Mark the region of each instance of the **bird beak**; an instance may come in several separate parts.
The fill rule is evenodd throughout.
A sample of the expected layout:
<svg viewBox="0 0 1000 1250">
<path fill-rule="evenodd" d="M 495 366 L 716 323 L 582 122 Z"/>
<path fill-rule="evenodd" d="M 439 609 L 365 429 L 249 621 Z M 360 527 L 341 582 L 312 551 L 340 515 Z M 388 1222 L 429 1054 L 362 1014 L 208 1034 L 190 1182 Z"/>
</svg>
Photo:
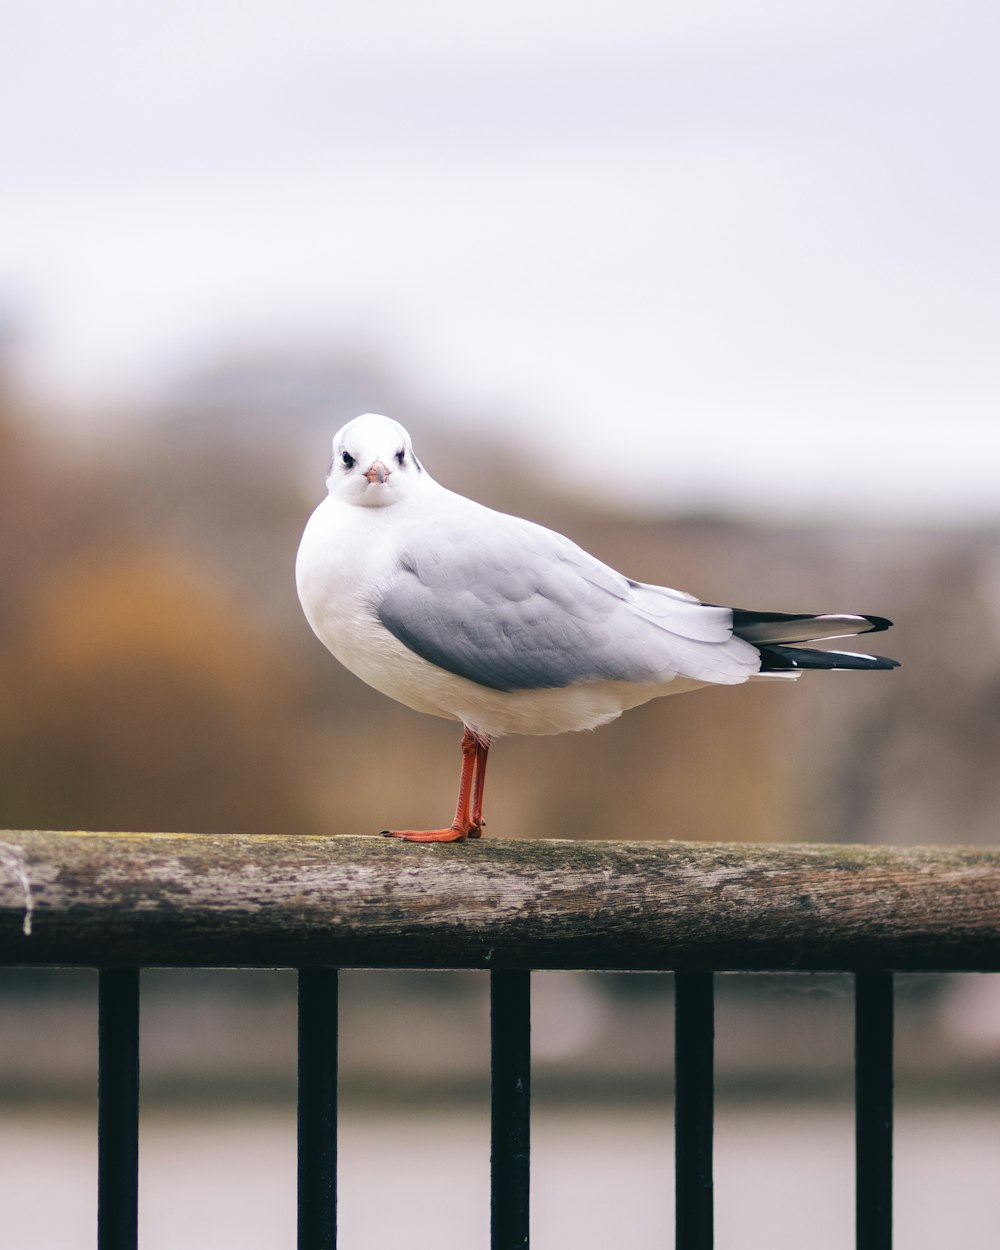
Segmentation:
<svg viewBox="0 0 1000 1250">
<path fill-rule="evenodd" d="M 376 460 L 363 475 L 370 484 L 384 484 L 390 475 L 390 471 L 387 468 L 380 460 Z"/>
</svg>

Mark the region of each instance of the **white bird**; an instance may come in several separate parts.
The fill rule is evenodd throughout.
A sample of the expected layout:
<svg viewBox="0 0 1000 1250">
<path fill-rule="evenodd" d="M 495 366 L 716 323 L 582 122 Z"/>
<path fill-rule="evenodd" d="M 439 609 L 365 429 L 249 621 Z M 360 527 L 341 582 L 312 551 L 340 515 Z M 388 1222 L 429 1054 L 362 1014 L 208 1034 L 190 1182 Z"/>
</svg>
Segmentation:
<svg viewBox="0 0 1000 1250">
<path fill-rule="evenodd" d="M 878 616 L 766 613 L 706 604 L 685 593 L 631 580 L 596 559 L 564 536 L 526 520 L 495 511 L 442 487 L 422 468 L 405 428 L 385 416 L 365 413 L 335 434 L 326 496 L 306 524 L 295 567 L 302 608 L 315 634 L 342 664 L 373 687 L 414 709 L 463 723 L 461 782 L 455 818 L 446 829 L 385 831 L 387 835 L 414 841 L 458 841 L 481 836 L 483 791 L 488 750 L 494 738 L 508 734 L 549 734 L 594 728 L 653 698 L 714 684 L 734 685 L 759 677 L 797 677 L 802 669 L 890 669 L 898 662 L 877 656 L 803 648 L 794 644 L 885 629 L 892 623 Z"/>
</svg>

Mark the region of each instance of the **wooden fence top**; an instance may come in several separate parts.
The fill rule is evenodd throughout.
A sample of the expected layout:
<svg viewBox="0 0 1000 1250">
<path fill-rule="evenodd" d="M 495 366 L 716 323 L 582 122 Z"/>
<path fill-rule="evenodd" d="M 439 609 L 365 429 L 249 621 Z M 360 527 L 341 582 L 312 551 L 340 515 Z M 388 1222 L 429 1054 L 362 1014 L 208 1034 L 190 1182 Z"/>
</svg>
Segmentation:
<svg viewBox="0 0 1000 1250">
<path fill-rule="evenodd" d="M 800 969 L 1000 971 L 1000 850 L 973 848 L 894 848 L 848 845 L 524 840 L 489 838 L 462 844 L 415 845 L 379 837 L 223 836 L 193 834 L 12 831 L 0 834 L 0 965 L 314 966 L 428 968 L 530 968 L 788 970 Z"/>
</svg>

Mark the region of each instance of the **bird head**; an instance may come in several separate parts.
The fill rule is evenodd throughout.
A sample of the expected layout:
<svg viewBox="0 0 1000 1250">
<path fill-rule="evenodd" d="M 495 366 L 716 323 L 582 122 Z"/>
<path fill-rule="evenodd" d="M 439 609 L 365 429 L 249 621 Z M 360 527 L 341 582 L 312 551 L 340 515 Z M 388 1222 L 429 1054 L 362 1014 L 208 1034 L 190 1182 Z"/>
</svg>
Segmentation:
<svg viewBox="0 0 1000 1250">
<path fill-rule="evenodd" d="M 327 478 L 328 491 L 330 495 L 350 504 L 368 507 L 381 507 L 397 502 L 411 491 L 425 472 L 414 454 L 409 434 L 400 424 L 383 415 L 367 413 L 349 422 L 334 436 L 332 461 Z"/>
</svg>

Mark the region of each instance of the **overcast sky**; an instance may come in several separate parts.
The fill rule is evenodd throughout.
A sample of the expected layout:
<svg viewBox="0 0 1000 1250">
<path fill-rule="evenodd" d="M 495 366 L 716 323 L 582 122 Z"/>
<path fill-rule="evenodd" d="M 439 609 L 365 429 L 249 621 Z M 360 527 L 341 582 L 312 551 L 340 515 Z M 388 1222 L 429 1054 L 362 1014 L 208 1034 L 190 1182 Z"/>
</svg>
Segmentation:
<svg viewBox="0 0 1000 1250">
<path fill-rule="evenodd" d="M 241 341 L 347 339 L 383 350 L 418 391 L 450 408 L 510 413 L 509 432 L 607 493 L 623 489 L 635 500 L 828 510 L 841 503 L 848 515 L 1000 518 L 1000 8 L 993 2 L 779 2 L 516 0 L 488 7 L 463 0 L 239 0 L 87 0 L 0 0 L 0 302 L 26 335 L 22 353 L 32 385 L 75 402 L 153 394 L 187 365 Z"/>
</svg>

